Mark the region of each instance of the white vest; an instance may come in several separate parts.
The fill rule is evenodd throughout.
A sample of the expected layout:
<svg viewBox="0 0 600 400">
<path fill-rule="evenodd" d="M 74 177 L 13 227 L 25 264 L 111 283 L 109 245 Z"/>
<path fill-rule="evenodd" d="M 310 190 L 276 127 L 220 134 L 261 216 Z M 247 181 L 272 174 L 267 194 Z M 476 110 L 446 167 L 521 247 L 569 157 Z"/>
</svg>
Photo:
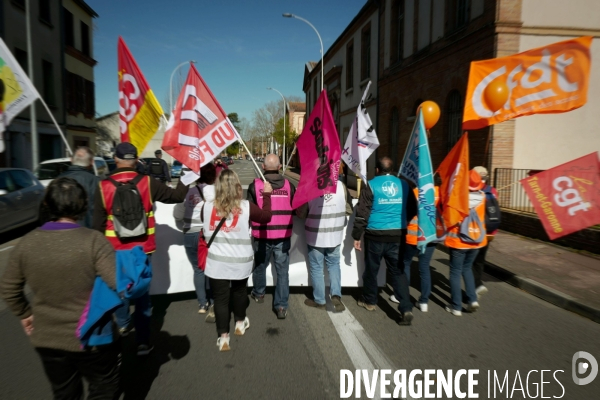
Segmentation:
<svg viewBox="0 0 600 400">
<path fill-rule="evenodd" d="M 205 271 L 205 275 L 211 278 L 216 279 L 238 280 L 248 278 L 252 271 L 254 253 L 251 239 L 249 221 L 250 209 L 248 200 L 241 200 L 241 213 L 235 216 L 230 214 L 215 237 L 208 252 Z M 213 201 L 205 202 L 203 217 L 205 239 L 207 243 L 222 218 L 216 214 Z"/>
<path fill-rule="evenodd" d="M 312 200 L 308 203 L 308 214 L 305 223 L 306 244 L 316 247 L 330 248 L 336 247 L 342 243 L 345 234 L 346 218 L 346 199 L 345 188 L 341 181 L 337 181 L 336 194 L 328 194 Z"/>
</svg>

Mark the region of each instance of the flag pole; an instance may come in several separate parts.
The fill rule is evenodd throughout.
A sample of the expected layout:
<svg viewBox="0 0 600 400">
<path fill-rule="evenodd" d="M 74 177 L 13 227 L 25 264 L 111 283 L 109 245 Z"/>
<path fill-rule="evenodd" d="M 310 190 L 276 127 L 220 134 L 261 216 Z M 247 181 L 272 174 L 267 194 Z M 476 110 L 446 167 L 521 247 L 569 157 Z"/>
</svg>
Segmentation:
<svg viewBox="0 0 600 400">
<path fill-rule="evenodd" d="M 40 95 L 39 99 L 45 108 L 56 127 L 70 155 L 73 156 L 73 152 L 65 136 L 53 115 L 48 106 L 41 96 Z"/>
<path fill-rule="evenodd" d="M 400 164 L 398 172 L 397 177 L 400 177 L 402 169 L 403 163 L 403 162 L 406 158 L 406 153 L 410 147 L 410 139 L 409 142 L 407 144 L 407 149 L 406 147 L 405 153 L 403 157 L 402 163 Z M 412 133 L 414 130 L 416 125 L 419 121 L 419 113 L 417 113 L 413 127 L 411 131 Z M 421 112 L 420 109 L 419 112 Z M 412 139 L 412 134 L 411 137 Z"/>
<path fill-rule="evenodd" d="M 250 155 L 250 157 L 260 176 L 263 181 L 266 182 L 266 180 L 263 174 L 257 164 L 253 156 L 246 145 L 244 140 L 241 137 L 229 119 L 230 118 L 225 118 L 233 129 L 237 136 L 239 141 L 241 141 L 241 142 L 245 149 Z"/>
<path fill-rule="evenodd" d="M 285 173 L 297 149 L 296 143 L 295 145 L 294 143 L 294 147 L 292 152 L 285 166 L 284 165 L 283 173 Z"/>
</svg>

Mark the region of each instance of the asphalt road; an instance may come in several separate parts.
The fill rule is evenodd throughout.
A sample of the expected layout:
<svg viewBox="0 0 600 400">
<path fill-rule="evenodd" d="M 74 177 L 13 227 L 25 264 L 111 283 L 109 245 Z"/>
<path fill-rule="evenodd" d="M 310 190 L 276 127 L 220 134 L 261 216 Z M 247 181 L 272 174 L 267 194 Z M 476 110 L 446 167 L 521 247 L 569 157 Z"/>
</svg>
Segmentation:
<svg viewBox="0 0 600 400">
<path fill-rule="evenodd" d="M 278 320 L 271 310 L 272 292 L 268 294 L 264 304 L 251 303 L 248 310 L 251 327 L 243 337 L 231 336 L 231 352 L 219 353 L 215 344 L 217 335 L 214 324 L 208 324 L 198 314 L 193 294 L 165 295 L 153 297 L 153 338 L 157 348 L 148 358 L 134 357 L 134 342 L 131 336 L 124 339 L 123 378 L 126 399 L 284 399 L 332 399 L 340 397 L 340 370 L 372 369 L 407 370 L 439 369 L 443 370 L 478 369 L 476 392 L 480 398 L 531 398 L 538 394 L 543 380 L 543 396 L 570 399 L 600 399 L 600 377 L 586 386 L 575 385 L 571 376 L 572 359 L 575 352 L 586 351 L 600 361 L 600 325 L 556 307 L 491 277 L 487 277 L 489 292 L 480 299 L 481 308 L 477 313 L 454 317 L 442 308 L 449 300 L 448 255 L 436 251 L 432 263 L 434 289 L 428 314 L 414 310 L 415 318 L 411 327 L 399 327 L 395 321 L 398 314 L 395 305 L 388 300 L 390 289 L 381 291 L 377 311 L 369 312 L 355 304 L 360 290 L 344 290 L 343 299 L 348 311 L 336 313 L 308 308 L 302 303 L 311 290 L 293 288 L 287 320 Z M 0 399 L 44 399 L 52 397 L 40 363 L 18 323 L 2 303 L 0 307 Z M 231 168 L 239 173 L 245 188 L 255 176 L 250 162 L 237 161 Z M 498 387 L 488 395 L 488 371 L 495 372 L 502 382 L 508 370 L 507 384 L 501 394 Z M 4 270 L 13 240 L 0 245 L 0 273 Z M 418 298 L 418 283 L 414 279 L 411 295 Z M 462 378 L 460 387 L 466 391 L 466 378 Z M 363 385 L 360 398 L 368 398 Z"/>
</svg>

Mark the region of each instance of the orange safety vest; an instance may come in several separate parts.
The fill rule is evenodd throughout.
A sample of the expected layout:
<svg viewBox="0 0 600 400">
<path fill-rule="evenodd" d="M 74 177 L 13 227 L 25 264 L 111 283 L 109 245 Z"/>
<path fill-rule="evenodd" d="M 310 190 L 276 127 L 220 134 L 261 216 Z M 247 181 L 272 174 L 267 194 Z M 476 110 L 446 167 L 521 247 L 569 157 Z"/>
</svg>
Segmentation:
<svg viewBox="0 0 600 400">
<path fill-rule="evenodd" d="M 459 236 L 460 228 L 460 224 L 458 224 L 453 227 L 449 229 L 444 243 L 446 247 L 457 249 L 476 249 L 481 248 L 486 246 L 488 242 L 487 235 L 486 235 L 481 243 L 466 243 L 461 240 Z M 479 205 L 475 207 L 475 211 L 482 222 L 485 223 L 485 196 L 484 194 L 482 201 Z"/>
<path fill-rule="evenodd" d="M 407 227 L 406 243 L 412 245 L 416 246 L 418 241 L 418 218 L 416 215 L 409 223 Z M 440 218 L 440 212 L 441 211 L 437 210 L 436 227 L 436 234 L 438 238 L 442 238 L 445 234 L 445 229 L 443 224 Z M 435 194 L 435 205 L 437 209 L 439 201 L 439 186 L 434 186 Z M 414 192 L 418 200 L 418 188 L 414 188 Z"/>
<path fill-rule="evenodd" d="M 138 182 L 137 187 L 141 197 L 148 221 L 147 230 L 147 234 L 138 238 L 129 238 L 123 242 L 118 238 L 114 229 L 113 217 L 112 212 L 114 196 L 117 188 L 110 181 L 104 180 L 100 182 L 100 189 L 103 201 L 107 214 L 107 222 L 105 235 L 115 250 L 124 250 L 131 249 L 137 246 L 142 246 L 145 253 L 149 254 L 156 250 L 155 234 L 155 220 L 153 210 L 153 204 L 150 191 L 150 177 L 147 176 Z M 133 180 L 138 174 L 136 171 L 123 171 L 111 175 L 111 178 L 119 182 L 125 182 Z"/>
</svg>

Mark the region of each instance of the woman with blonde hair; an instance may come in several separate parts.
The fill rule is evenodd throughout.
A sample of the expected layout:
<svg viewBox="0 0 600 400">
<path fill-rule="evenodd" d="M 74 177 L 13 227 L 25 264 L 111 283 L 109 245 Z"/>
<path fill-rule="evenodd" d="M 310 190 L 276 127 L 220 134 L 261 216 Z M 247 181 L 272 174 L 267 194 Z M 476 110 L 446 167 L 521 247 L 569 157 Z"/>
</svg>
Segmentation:
<svg viewBox="0 0 600 400">
<path fill-rule="evenodd" d="M 230 350 L 229 342 L 230 314 L 229 304 L 231 300 L 235 322 L 235 335 L 243 335 L 250 324 L 245 312 L 249 302 L 246 288 L 248 279 L 252 271 L 254 253 L 250 233 L 250 221 L 264 224 L 270 222 L 272 216 L 271 209 L 271 185 L 265 181 L 263 208 L 242 199 L 242 187 L 236 173 L 231 170 L 223 170 L 215 182 L 215 200 L 205 202 L 202 212 L 203 228 L 207 243 L 214 233 L 214 238 L 208 252 L 206 263 L 205 274 L 209 278 L 214 298 L 214 307 L 218 336 L 217 345 L 220 351 Z"/>
</svg>

